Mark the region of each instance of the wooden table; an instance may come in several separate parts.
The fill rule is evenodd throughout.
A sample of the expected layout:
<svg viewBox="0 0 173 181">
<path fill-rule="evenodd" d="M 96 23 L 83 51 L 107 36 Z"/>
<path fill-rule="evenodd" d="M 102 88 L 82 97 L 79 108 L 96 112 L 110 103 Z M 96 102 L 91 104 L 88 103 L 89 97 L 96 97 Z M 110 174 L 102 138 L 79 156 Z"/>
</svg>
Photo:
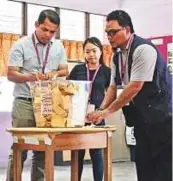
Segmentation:
<svg viewBox="0 0 173 181">
<path fill-rule="evenodd" d="M 111 127 L 95 128 L 90 127 L 76 128 L 10 128 L 6 130 L 11 133 L 13 137 L 14 164 L 14 181 L 21 181 L 21 151 L 24 150 L 45 151 L 45 175 L 46 181 L 54 181 L 54 151 L 67 150 L 71 150 L 71 181 L 78 181 L 78 150 L 83 149 L 87 149 L 104 148 L 104 181 L 112 181 L 112 132 L 116 130 L 116 126 L 109 126 Z"/>
</svg>

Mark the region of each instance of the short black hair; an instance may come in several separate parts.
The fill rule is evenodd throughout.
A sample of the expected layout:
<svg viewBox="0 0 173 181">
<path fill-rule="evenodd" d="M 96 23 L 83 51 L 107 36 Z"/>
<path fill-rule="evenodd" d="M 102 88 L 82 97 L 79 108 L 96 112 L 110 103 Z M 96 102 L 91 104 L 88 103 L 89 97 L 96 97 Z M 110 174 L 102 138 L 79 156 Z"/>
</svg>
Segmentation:
<svg viewBox="0 0 173 181">
<path fill-rule="evenodd" d="M 38 23 L 40 24 L 44 23 L 45 19 L 47 18 L 53 23 L 59 26 L 60 24 L 60 18 L 57 12 L 53 10 L 49 9 L 48 9 L 41 11 L 41 13 L 39 15 L 38 19 Z"/>
<path fill-rule="evenodd" d="M 121 27 L 125 27 L 129 26 L 130 28 L 131 33 L 134 33 L 134 30 L 132 22 L 130 15 L 126 12 L 122 10 L 117 10 L 113 11 L 107 15 L 106 20 L 107 21 L 115 20 L 118 21 L 119 25 L 123 26 Z"/>
<path fill-rule="evenodd" d="M 99 63 L 103 65 L 104 65 L 103 56 L 103 46 L 101 42 L 98 38 L 94 37 L 90 37 L 86 39 L 83 44 L 83 50 L 88 42 L 89 43 L 90 43 L 96 46 L 100 49 L 102 53 L 100 57 Z"/>
</svg>

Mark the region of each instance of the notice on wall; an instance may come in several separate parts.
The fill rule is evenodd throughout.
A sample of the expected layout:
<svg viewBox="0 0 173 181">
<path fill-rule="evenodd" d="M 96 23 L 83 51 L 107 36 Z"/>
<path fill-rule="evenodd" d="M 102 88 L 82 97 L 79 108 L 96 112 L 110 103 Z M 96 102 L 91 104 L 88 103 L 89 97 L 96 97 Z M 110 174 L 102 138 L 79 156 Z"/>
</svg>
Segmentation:
<svg viewBox="0 0 173 181">
<path fill-rule="evenodd" d="M 168 65 L 168 69 L 171 74 L 173 74 L 173 43 L 169 43 L 167 46 L 167 57 L 168 61 L 166 62 L 168 62 L 167 67 Z"/>
</svg>

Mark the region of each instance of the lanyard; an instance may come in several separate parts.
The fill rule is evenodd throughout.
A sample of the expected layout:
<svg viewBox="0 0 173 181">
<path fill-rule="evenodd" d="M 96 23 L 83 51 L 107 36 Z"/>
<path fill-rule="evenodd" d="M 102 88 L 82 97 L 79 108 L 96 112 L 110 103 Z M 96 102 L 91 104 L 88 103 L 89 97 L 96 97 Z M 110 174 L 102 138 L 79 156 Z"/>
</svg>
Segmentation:
<svg viewBox="0 0 173 181">
<path fill-rule="evenodd" d="M 101 66 L 102 65 L 99 65 L 96 70 L 91 81 L 90 91 L 89 94 L 89 100 L 90 98 L 93 86 L 94 81 L 99 70 Z M 87 81 L 90 81 L 90 76 L 89 69 L 86 63 L 87 73 Z"/>
<path fill-rule="evenodd" d="M 133 33 L 131 38 L 130 38 L 128 51 L 127 54 L 125 62 L 123 62 L 123 59 L 122 52 L 120 52 L 119 57 L 121 65 L 121 80 L 123 84 L 124 81 L 125 74 L 126 68 L 126 67 L 128 60 L 129 55 L 131 46 L 134 39 Z"/>
<path fill-rule="evenodd" d="M 48 57 L 50 49 L 50 42 L 47 47 L 45 58 L 43 62 L 42 72 L 44 75 L 46 65 L 48 61 Z M 32 34 L 32 39 L 35 50 L 37 55 L 37 60 L 38 58 L 39 65 L 41 65 L 41 61 L 39 55 L 38 49 L 36 44 L 34 34 Z"/>
</svg>

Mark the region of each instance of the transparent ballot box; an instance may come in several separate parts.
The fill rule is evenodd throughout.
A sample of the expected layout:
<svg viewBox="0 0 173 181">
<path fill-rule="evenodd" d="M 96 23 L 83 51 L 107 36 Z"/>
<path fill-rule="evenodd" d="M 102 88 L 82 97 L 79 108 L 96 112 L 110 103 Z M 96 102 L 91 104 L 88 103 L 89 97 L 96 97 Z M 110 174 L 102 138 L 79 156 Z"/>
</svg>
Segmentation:
<svg viewBox="0 0 173 181">
<path fill-rule="evenodd" d="M 30 85 L 31 94 L 33 98 L 33 105 L 35 118 L 37 127 L 70 127 L 83 126 L 85 122 L 85 120 L 87 109 L 89 95 L 90 87 L 91 82 L 87 81 L 78 81 L 66 80 L 56 79 L 58 80 L 48 81 L 43 81 L 31 82 Z"/>
</svg>

